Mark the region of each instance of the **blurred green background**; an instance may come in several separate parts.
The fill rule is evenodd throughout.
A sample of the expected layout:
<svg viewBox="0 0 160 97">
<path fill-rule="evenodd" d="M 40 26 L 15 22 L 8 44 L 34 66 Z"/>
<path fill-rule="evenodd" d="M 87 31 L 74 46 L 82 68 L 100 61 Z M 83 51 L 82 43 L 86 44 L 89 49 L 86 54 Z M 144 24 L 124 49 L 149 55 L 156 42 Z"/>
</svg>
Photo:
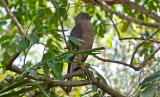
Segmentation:
<svg viewBox="0 0 160 97">
<path fill-rule="evenodd" d="M 93 48 L 102 47 L 106 48 L 96 55 L 102 58 L 114 60 L 124 62 L 129 64 L 130 63 L 133 52 L 138 44 L 140 43 L 155 32 L 156 28 L 140 25 L 124 19 L 120 18 L 116 15 L 111 12 L 106 11 L 97 5 L 89 4 L 85 3 L 80 0 L 12 0 L 6 0 L 8 7 L 18 20 L 26 32 L 26 36 L 22 36 L 18 33 L 19 31 L 5 10 L 0 2 L 0 68 L 0 90 L 4 88 L 4 87 L 8 87 L 10 83 L 14 82 L 18 75 L 10 70 L 6 70 L 5 65 L 8 61 L 11 55 L 17 51 L 22 52 L 19 57 L 15 60 L 13 64 L 21 68 L 26 71 L 31 67 L 40 62 L 44 62 L 51 58 L 67 52 L 66 45 L 63 38 L 63 32 L 65 33 L 67 40 L 69 34 L 71 30 L 75 25 L 74 18 L 78 13 L 83 12 L 87 12 L 92 17 L 91 22 L 94 28 L 94 36 L 95 34 L 94 44 Z M 101 61 L 91 55 L 88 58 L 86 62 L 104 77 L 110 87 L 126 95 L 131 95 L 133 96 L 140 95 L 140 97 L 159 97 L 160 87 L 160 52 L 157 52 L 153 58 L 150 63 L 140 70 L 136 71 L 131 68 L 120 64 Z M 50 76 L 54 79 L 61 79 L 62 75 L 66 74 L 67 69 L 67 65 L 66 58 L 71 55 L 69 54 L 62 58 L 51 63 L 57 63 L 52 67 L 48 62 L 46 67 L 38 66 L 36 70 L 33 69 L 29 72 L 36 77 L 38 72 L 39 73 Z M 159 46 L 160 42 L 160 33 L 157 33 L 152 39 L 159 42 L 148 41 L 143 44 L 138 50 L 134 57 L 133 62 L 137 66 L 144 61 L 147 57 L 151 55 L 154 50 Z M 153 23 L 158 22 L 146 16 L 142 13 L 138 12 L 131 8 L 126 5 L 118 4 L 114 4 L 110 7 L 116 11 L 135 18 L 135 19 L 139 19 L 145 22 L 151 22 Z M 70 97 L 102 97 L 94 94 L 98 94 L 98 89 L 89 85 L 87 86 L 77 87 L 73 88 L 73 90 L 70 95 Z M 138 4 L 150 11 L 160 14 L 160 0 L 131 0 Z M 53 87 L 48 94 L 51 97 L 67 97 L 66 93 L 59 87 Z M 30 89 L 32 90 L 24 91 L 21 93 L 17 93 L 15 97 L 21 96 L 26 97 L 33 97 L 34 94 L 39 92 L 40 89 Z M 21 85 L 10 91 L 8 90 L 6 93 L 10 94 L 9 97 L 14 96 L 11 92 L 23 89 L 25 88 Z M 143 87 L 140 86 L 140 82 L 148 80 Z M 142 40 L 138 39 L 122 39 L 130 37 L 139 38 L 143 38 Z M 35 97 L 44 97 L 43 93 Z M 0 92 L 0 95 L 3 95 L 3 92 Z M 106 93 L 104 97 L 108 97 Z M 75 79 L 81 79 L 80 77 Z"/>
</svg>

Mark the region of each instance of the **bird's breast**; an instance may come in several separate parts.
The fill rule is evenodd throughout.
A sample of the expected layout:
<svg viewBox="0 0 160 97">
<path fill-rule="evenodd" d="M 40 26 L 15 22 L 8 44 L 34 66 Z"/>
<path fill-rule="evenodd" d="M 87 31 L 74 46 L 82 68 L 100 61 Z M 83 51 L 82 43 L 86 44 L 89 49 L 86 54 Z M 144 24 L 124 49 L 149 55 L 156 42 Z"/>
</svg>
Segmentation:
<svg viewBox="0 0 160 97">
<path fill-rule="evenodd" d="M 94 38 L 93 33 L 93 28 L 90 22 L 86 20 L 81 22 L 82 32 L 83 32 L 82 35 L 82 40 L 83 40 L 85 41 L 81 44 L 80 48 L 87 49 L 91 49 L 92 47 Z"/>
</svg>

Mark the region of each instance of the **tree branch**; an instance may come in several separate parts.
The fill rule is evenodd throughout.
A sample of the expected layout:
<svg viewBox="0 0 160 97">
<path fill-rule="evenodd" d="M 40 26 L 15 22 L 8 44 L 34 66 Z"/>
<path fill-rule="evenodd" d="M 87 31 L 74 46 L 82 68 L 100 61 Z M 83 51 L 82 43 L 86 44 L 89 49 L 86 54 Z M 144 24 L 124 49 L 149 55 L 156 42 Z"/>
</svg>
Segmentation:
<svg viewBox="0 0 160 97">
<path fill-rule="evenodd" d="M 160 49 L 160 46 L 153 52 L 152 53 L 149 57 L 148 56 L 142 64 L 141 64 L 139 68 L 143 68 L 154 56 Z"/>
<path fill-rule="evenodd" d="M 61 19 L 59 12 L 60 12 L 58 7 L 55 1 L 56 0 L 51 0 L 51 1 L 55 8 L 57 13 L 57 15 L 59 19 L 60 24 L 63 36 L 65 44 L 66 44 L 66 48 L 68 44 L 67 43 L 66 37 L 64 32 L 63 21 Z"/>
<path fill-rule="evenodd" d="M 156 31 L 150 36 L 138 45 L 132 55 L 131 61 L 130 64 L 132 65 L 133 64 L 133 60 L 136 53 L 139 47 L 143 45 L 144 43 L 150 39 L 160 31 L 160 28 Z"/>
<path fill-rule="evenodd" d="M 19 31 L 19 35 L 20 34 L 23 36 L 25 36 L 25 32 L 21 25 L 17 19 L 10 10 L 7 5 L 5 1 L 6 0 L 1 0 L 1 2 L 5 9 L 7 13 L 12 19 L 13 21 L 16 25 Z"/>
<path fill-rule="evenodd" d="M 28 75 L 24 75 L 25 77 L 36 80 L 43 81 L 48 81 L 53 80 L 51 78 L 42 74 L 38 74 L 37 78 L 32 77 L 34 76 Z M 66 75 L 64 75 L 64 79 L 65 79 L 76 76 L 82 75 L 85 73 L 81 70 L 79 70 L 73 73 L 69 73 Z M 22 74 L 23 73 L 22 69 L 18 68 L 20 67 L 14 66 L 9 66 L 7 69 L 18 74 Z"/>
<path fill-rule="evenodd" d="M 133 9 L 134 9 L 139 12 L 144 14 L 149 17 L 155 20 L 156 21 L 160 22 L 160 16 L 159 16 L 155 13 L 151 11 L 146 9 L 142 6 L 141 6 L 134 2 L 127 0 L 115 0 L 118 1 L 123 4 Z"/>
<path fill-rule="evenodd" d="M 160 22 L 160 16 L 155 13 L 151 11 L 146 9 L 145 7 L 141 6 L 134 2 L 127 0 L 103 0 L 106 4 L 110 5 L 117 4 L 122 4 L 127 6 L 131 8 L 132 9 L 134 9 L 138 12 L 142 13 L 151 18 L 155 20 L 156 21 Z"/>
<path fill-rule="evenodd" d="M 12 12 L 11 12 L 6 3 L 5 0 L 1 0 L 1 2 L 7 13 L 11 18 L 15 24 L 18 30 L 19 30 L 19 34 L 23 36 L 25 36 L 25 31 L 17 19 Z M 10 58 L 8 63 L 6 65 L 7 70 L 9 67 L 10 66 L 12 66 L 12 64 L 16 58 L 20 55 L 21 52 L 15 52 Z"/>
<path fill-rule="evenodd" d="M 69 81 L 57 80 L 58 81 L 55 80 L 50 82 L 52 87 L 59 86 L 70 86 L 74 87 L 79 86 L 90 85 L 91 83 L 91 81 L 89 80 L 73 81 Z M 105 92 L 113 97 L 127 97 L 114 90 L 106 84 L 100 81 L 95 78 L 90 79 L 92 80 L 92 84 L 96 85 L 98 87 Z"/>
<path fill-rule="evenodd" d="M 10 58 L 7 64 L 6 65 L 6 66 L 8 69 L 10 65 L 11 66 L 14 61 L 20 54 L 20 52 L 15 52 Z"/>
<path fill-rule="evenodd" d="M 147 26 L 150 27 L 159 28 L 160 27 L 160 23 L 152 23 L 144 22 L 143 20 L 137 19 L 131 16 L 127 16 L 127 15 L 121 13 L 114 10 L 113 9 L 113 8 L 106 3 L 105 4 L 105 0 L 82 0 L 85 2 L 98 5 L 99 6 L 105 10 L 107 12 L 109 12 L 118 16 L 119 18 L 134 22 L 135 23 L 141 25 Z"/>
<path fill-rule="evenodd" d="M 56 80 L 53 80 L 49 77 L 39 74 L 39 77 L 38 75 L 36 79 L 35 77 L 29 75 L 25 75 L 26 78 L 27 76 L 27 78 L 41 81 L 45 81 L 45 83 L 50 83 L 48 84 L 52 86 L 50 87 L 61 86 L 70 86 L 74 87 L 78 86 L 82 86 L 94 84 L 95 85 L 105 92 L 105 93 L 109 94 L 114 97 L 125 97 L 125 96 L 116 91 L 110 87 L 109 88 L 108 84 L 102 82 L 93 77 L 92 76 L 91 80 L 87 80 L 73 81 Z M 83 74 L 85 73 L 81 71 L 77 71 L 77 72 L 70 74 L 70 73 L 64 76 L 65 79 L 68 78 L 79 75 Z M 9 69 L 10 70 L 18 74 L 21 74 L 22 72 L 23 71 L 19 68 L 15 66 L 10 66 Z"/>
<path fill-rule="evenodd" d="M 146 38 L 144 38 L 138 37 L 140 38 L 134 37 L 123 37 L 125 38 L 121 38 L 121 40 L 133 40 L 131 39 L 138 40 L 146 40 Z M 149 39 L 148 41 L 154 42 L 160 44 L 160 41 L 153 39 Z"/>
<path fill-rule="evenodd" d="M 78 70 L 73 73 L 67 73 L 65 76 L 64 74 L 64 79 L 66 79 L 77 76 L 85 74 L 83 70 L 82 72 L 81 68 L 80 70 Z"/>
<path fill-rule="evenodd" d="M 119 64 L 130 67 L 136 71 L 139 71 L 139 67 L 136 67 L 133 65 L 128 64 L 124 62 L 112 60 L 110 59 L 105 59 L 95 55 L 94 57 L 97 58 L 97 59 L 102 61 L 105 62 L 115 63 Z"/>
<path fill-rule="evenodd" d="M 148 57 L 141 63 L 139 67 L 135 67 L 133 64 L 129 64 L 119 61 L 112 60 L 108 59 L 104 59 L 97 56 L 93 56 L 96 58 L 99 60 L 100 60 L 104 62 L 109 62 L 113 63 L 122 64 L 122 65 L 130 67 L 136 71 L 138 71 L 146 65 L 147 65 L 147 64 L 154 56 L 160 49 L 160 47 L 159 47 L 153 52 L 152 53 L 152 54 Z"/>
<path fill-rule="evenodd" d="M 106 84 L 96 79 L 93 80 L 92 78 L 93 84 L 95 85 L 105 92 L 109 94 L 113 97 L 127 97 L 114 90 Z"/>
</svg>

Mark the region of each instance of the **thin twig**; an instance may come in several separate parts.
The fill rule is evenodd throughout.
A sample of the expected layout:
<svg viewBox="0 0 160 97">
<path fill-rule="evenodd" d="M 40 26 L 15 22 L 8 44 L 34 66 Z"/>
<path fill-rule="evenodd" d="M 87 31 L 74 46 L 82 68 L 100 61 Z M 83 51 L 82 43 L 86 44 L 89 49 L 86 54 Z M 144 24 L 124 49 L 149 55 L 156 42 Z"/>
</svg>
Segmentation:
<svg viewBox="0 0 160 97">
<path fill-rule="evenodd" d="M 139 67 L 135 67 L 133 64 L 129 64 L 119 61 L 112 60 L 108 59 L 104 59 L 99 57 L 95 55 L 94 57 L 98 59 L 99 60 L 103 61 L 104 62 L 109 62 L 113 63 L 122 64 L 122 65 L 130 67 L 135 70 L 138 71 L 144 67 L 146 64 L 147 66 L 147 62 L 149 62 L 160 49 L 160 47 L 159 47 L 153 52 L 152 53 L 147 59 L 146 58 L 144 62 L 139 65 Z"/>
<path fill-rule="evenodd" d="M 143 68 L 147 63 L 148 62 L 149 62 L 160 49 L 160 46 L 153 52 L 152 53 L 149 57 L 147 57 L 143 63 L 142 63 L 140 67 Z"/>
<path fill-rule="evenodd" d="M 136 53 L 139 47 L 143 45 L 144 43 L 150 39 L 160 31 L 160 28 L 150 36 L 147 38 L 137 46 L 134 52 L 133 52 L 130 64 L 132 65 L 133 64 L 133 60 Z"/>
<path fill-rule="evenodd" d="M 139 67 L 134 67 L 136 66 L 132 65 L 119 61 L 117 61 L 109 59 L 105 59 L 95 55 L 93 56 L 99 60 L 103 61 L 104 62 L 116 63 L 119 64 L 130 67 L 133 69 L 137 71 L 139 70 Z"/>
<path fill-rule="evenodd" d="M 122 38 L 121 36 L 121 40 L 133 40 L 131 39 L 138 40 L 146 40 L 146 38 L 142 38 L 132 37 L 126 37 Z M 160 41 L 153 39 L 149 39 L 148 41 L 154 42 L 159 44 L 160 42 Z"/>
<path fill-rule="evenodd" d="M 66 37 L 64 32 L 63 21 L 62 21 L 59 13 L 59 9 L 55 1 L 56 0 L 51 0 L 51 1 L 53 4 L 56 10 L 58 18 L 59 18 L 59 20 L 62 31 L 63 37 L 67 48 L 67 42 Z"/>
<path fill-rule="evenodd" d="M 120 39 L 121 41 L 120 31 L 119 33 L 118 29 L 115 24 L 111 17 L 107 14 L 107 11 L 106 14 L 111 21 L 114 27 L 117 32 L 119 40 Z"/>
</svg>

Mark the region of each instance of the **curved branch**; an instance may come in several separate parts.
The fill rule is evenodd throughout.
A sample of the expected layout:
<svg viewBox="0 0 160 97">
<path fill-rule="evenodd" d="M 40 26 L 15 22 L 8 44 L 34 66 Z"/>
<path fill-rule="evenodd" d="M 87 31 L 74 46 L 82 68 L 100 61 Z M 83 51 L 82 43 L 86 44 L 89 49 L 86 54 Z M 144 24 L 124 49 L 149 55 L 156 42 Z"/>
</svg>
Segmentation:
<svg viewBox="0 0 160 97">
<path fill-rule="evenodd" d="M 146 9 L 145 7 L 141 6 L 134 2 L 127 0 L 103 0 L 106 4 L 110 5 L 117 4 L 122 4 L 127 6 L 131 8 L 136 10 L 138 12 L 142 13 L 151 18 L 155 20 L 156 21 L 160 22 L 160 16 L 155 13 L 151 11 Z"/>
<path fill-rule="evenodd" d="M 139 12 L 144 14 L 149 17 L 155 20 L 156 21 L 160 22 L 160 16 L 159 16 L 155 13 L 151 11 L 146 9 L 142 6 L 141 6 L 134 2 L 127 0 L 118 0 L 116 0 L 121 2 L 119 3 L 121 3 L 133 9 L 134 9 Z"/>
<path fill-rule="evenodd" d="M 20 55 L 20 52 L 15 52 L 10 58 L 7 64 L 6 65 L 7 68 L 12 65 L 12 64 L 16 58 Z"/>
<path fill-rule="evenodd" d="M 131 61 L 130 64 L 132 65 L 133 64 L 133 60 L 135 55 L 139 48 L 141 46 L 147 41 L 150 39 L 160 31 L 160 28 L 156 31 L 150 36 L 138 45 L 132 55 Z"/>
<path fill-rule="evenodd" d="M 98 5 L 99 6 L 105 10 L 106 12 L 110 12 L 110 13 L 114 14 L 120 18 L 123 19 L 130 21 L 131 21 L 137 24 L 146 26 L 150 27 L 159 28 L 160 27 L 160 23 L 152 23 L 144 22 L 143 20 L 137 19 L 131 16 L 128 16 L 122 13 L 116 11 L 111 8 L 111 6 L 110 6 L 106 3 L 104 2 L 107 0 L 82 0 L 85 2 Z M 122 1 L 124 0 L 120 0 Z"/>
<path fill-rule="evenodd" d="M 134 18 L 135 17 L 125 15 L 119 12 L 114 11 L 111 7 L 106 4 L 102 3 L 102 7 L 104 10 L 108 12 L 108 11 L 116 15 L 122 19 L 123 19 L 134 22 L 135 23 L 146 26 L 158 28 L 160 27 L 160 23 L 151 23 L 145 22 L 142 20 Z"/>
<path fill-rule="evenodd" d="M 104 62 L 108 62 L 121 64 L 125 66 L 126 66 L 130 67 L 136 71 L 138 71 L 143 68 L 143 67 L 149 63 L 156 53 L 160 50 L 160 45 L 156 50 L 152 52 L 152 54 L 143 61 L 140 65 L 141 66 L 136 67 L 132 64 L 129 64 L 119 61 L 112 60 L 108 59 L 104 59 L 97 56 L 93 56 L 99 60 L 103 61 Z"/>
<path fill-rule="evenodd" d="M 70 86 L 74 87 L 78 86 L 82 86 L 94 84 L 95 85 L 105 92 L 105 93 L 109 94 L 114 97 L 125 97 L 125 96 L 116 91 L 110 87 L 109 88 L 108 84 L 102 82 L 93 77 L 92 76 L 91 80 L 87 80 L 73 81 L 56 80 L 53 80 L 49 77 L 39 74 L 40 77 L 35 78 L 35 77 L 29 75 L 25 75 L 26 78 L 27 76 L 27 78 L 41 81 L 45 81 L 45 83 L 46 83 L 52 86 L 52 87 L 59 86 Z M 22 72 L 23 71 L 19 68 L 15 66 L 12 66 L 8 69 L 18 74 L 21 74 Z M 74 76 L 81 74 L 83 74 L 83 72 L 82 71 L 78 71 L 73 74 L 68 74 L 64 76 L 66 78 Z"/>
<path fill-rule="evenodd" d="M 140 38 L 136 37 L 123 37 L 125 38 L 121 38 L 121 40 L 133 40 L 131 39 L 136 40 L 146 40 L 146 38 L 138 37 Z M 150 39 L 147 41 L 149 41 L 160 44 L 160 41 L 154 39 Z"/>
<path fill-rule="evenodd" d="M 148 56 L 142 64 L 141 64 L 139 68 L 143 68 L 154 56 L 160 49 L 160 46 L 153 52 L 152 53 L 149 57 Z"/>
<path fill-rule="evenodd" d="M 95 85 L 105 92 L 109 94 L 113 97 L 127 97 L 114 90 L 106 84 L 96 79 L 94 79 L 93 84 Z"/>
<path fill-rule="evenodd" d="M 113 60 L 109 59 L 100 58 L 99 56 L 93 56 L 96 58 L 99 60 L 100 60 L 104 62 L 116 63 L 119 64 L 130 67 L 136 71 L 140 70 L 139 69 L 139 67 L 136 67 L 133 65 L 128 64 L 124 62 L 118 61 Z"/>
</svg>

